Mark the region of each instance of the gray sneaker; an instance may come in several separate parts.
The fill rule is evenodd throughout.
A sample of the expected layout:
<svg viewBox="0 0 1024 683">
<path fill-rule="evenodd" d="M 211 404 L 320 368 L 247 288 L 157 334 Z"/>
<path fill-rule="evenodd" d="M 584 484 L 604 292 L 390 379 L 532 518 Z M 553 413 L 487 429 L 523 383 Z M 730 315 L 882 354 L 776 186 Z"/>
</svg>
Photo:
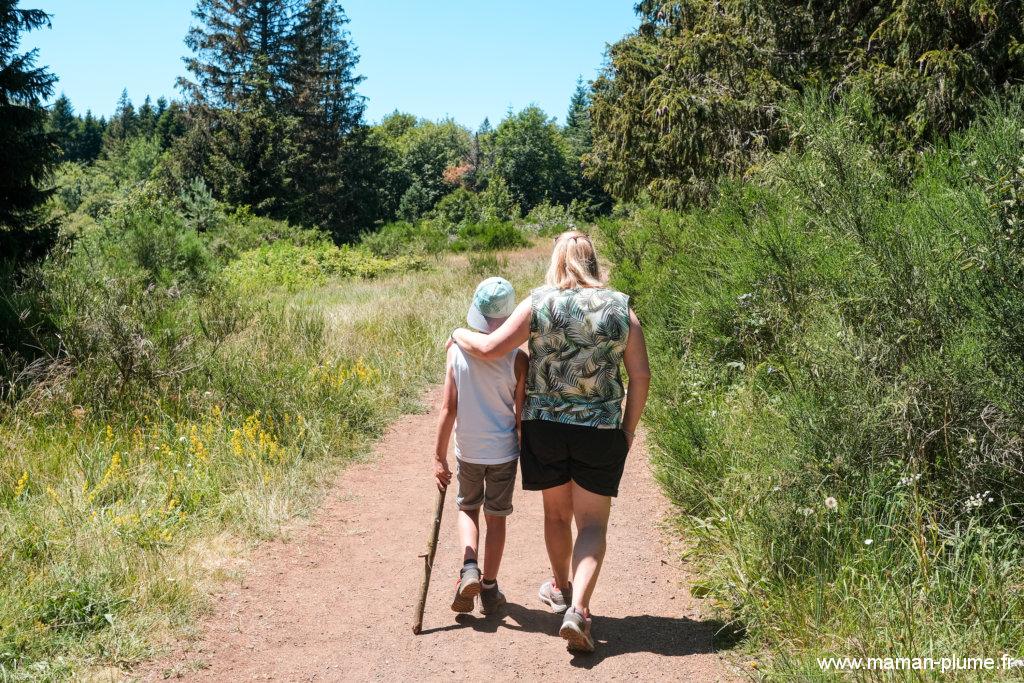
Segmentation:
<svg viewBox="0 0 1024 683">
<path fill-rule="evenodd" d="M 564 613 L 572 601 L 572 587 L 570 583 L 565 590 L 558 590 L 554 588 L 552 580 L 548 580 L 540 587 L 538 595 L 541 601 L 549 606 L 554 613 Z"/>
<path fill-rule="evenodd" d="M 496 584 L 489 588 L 481 584 L 480 599 L 480 612 L 485 615 L 493 615 L 498 613 L 507 602 L 506 598 Z"/>
<path fill-rule="evenodd" d="M 558 634 L 568 642 L 568 650 L 585 653 L 594 653 L 595 644 L 591 634 L 592 619 L 586 619 L 581 612 L 574 608 L 570 608 L 565 614 L 564 619 Z"/>
<path fill-rule="evenodd" d="M 460 577 L 456 584 L 455 595 L 451 607 L 454 612 L 467 613 L 472 611 L 474 606 L 474 598 L 480 593 L 481 587 L 480 583 L 481 575 L 479 568 L 473 567 L 464 567 L 460 573 Z"/>
</svg>

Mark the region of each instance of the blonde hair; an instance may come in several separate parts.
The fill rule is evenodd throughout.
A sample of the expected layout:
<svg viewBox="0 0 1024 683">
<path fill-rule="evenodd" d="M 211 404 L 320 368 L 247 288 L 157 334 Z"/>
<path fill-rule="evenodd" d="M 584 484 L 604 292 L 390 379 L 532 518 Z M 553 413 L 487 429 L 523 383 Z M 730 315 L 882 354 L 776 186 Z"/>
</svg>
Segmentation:
<svg viewBox="0 0 1024 683">
<path fill-rule="evenodd" d="M 572 230 L 563 233 L 556 238 L 546 279 L 546 284 L 561 289 L 567 289 L 587 287 L 602 287 L 596 251 L 590 237 L 583 232 Z"/>
</svg>

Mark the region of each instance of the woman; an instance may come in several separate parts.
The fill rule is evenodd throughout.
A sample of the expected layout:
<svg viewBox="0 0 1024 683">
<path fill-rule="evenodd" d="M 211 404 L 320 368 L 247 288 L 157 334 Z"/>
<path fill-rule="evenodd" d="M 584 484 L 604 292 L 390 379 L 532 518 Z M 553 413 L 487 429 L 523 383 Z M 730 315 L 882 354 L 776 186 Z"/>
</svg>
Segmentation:
<svg viewBox="0 0 1024 683">
<path fill-rule="evenodd" d="M 642 329 L 626 295 L 603 286 L 593 243 L 586 234 L 572 230 L 556 238 L 545 286 L 533 291 L 497 330 L 487 335 L 461 328 L 452 332 L 452 340 L 464 351 L 483 358 L 499 358 L 529 340 L 530 355 L 520 461 L 524 489 L 543 491 L 546 545 L 553 578 L 541 585 L 540 598 L 557 613 L 566 612 L 560 633 L 572 649 L 592 653 L 590 602 L 604 557 L 611 498 L 616 496 L 628 451 L 648 395 L 650 370 Z M 620 375 L 620 361 L 625 367 L 630 382 L 623 412 L 622 401 L 625 394 Z M 573 545 L 571 523 L 575 519 L 578 535 Z"/>
</svg>

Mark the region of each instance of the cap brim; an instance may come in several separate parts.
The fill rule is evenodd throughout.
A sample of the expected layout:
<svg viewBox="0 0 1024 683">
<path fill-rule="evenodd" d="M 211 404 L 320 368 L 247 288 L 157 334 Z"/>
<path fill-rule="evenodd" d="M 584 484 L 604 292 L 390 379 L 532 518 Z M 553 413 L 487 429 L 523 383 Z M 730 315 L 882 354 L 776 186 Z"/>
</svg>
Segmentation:
<svg viewBox="0 0 1024 683">
<path fill-rule="evenodd" d="M 467 314 L 467 321 L 471 327 L 486 333 L 494 332 L 508 317 L 496 318 L 489 318 L 481 313 L 475 306 L 471 306 Z"/>
</svg>

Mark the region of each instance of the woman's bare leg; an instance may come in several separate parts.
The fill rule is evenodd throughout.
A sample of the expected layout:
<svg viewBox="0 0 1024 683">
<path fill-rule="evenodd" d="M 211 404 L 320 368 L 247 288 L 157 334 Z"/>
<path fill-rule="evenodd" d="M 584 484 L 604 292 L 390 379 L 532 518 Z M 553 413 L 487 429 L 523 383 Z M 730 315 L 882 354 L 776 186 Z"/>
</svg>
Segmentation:
<svg viewBox="0 0 1024 683">
<path fill-rule="evenodd" d="M 572 555 L 573 579 L 573 607 L 589 616 L 589 605 L 603 561 L 606 549 L 606 538 L 611 498 L 590 492 L 573 482 L 571 496 L 572 508 L 577 528 L 577 536 Z"/>
<path fill-rule="evenodd" d="M 554 580 L 558 589 L 565 589 L 570 581 L 570 566 L 572 555 L 572 535 L 571 526 L 573 514 L 572 482 L 563 485 L 543 490 L 544 514 L 544 527 L 545 541 Z"/>
</svg>

